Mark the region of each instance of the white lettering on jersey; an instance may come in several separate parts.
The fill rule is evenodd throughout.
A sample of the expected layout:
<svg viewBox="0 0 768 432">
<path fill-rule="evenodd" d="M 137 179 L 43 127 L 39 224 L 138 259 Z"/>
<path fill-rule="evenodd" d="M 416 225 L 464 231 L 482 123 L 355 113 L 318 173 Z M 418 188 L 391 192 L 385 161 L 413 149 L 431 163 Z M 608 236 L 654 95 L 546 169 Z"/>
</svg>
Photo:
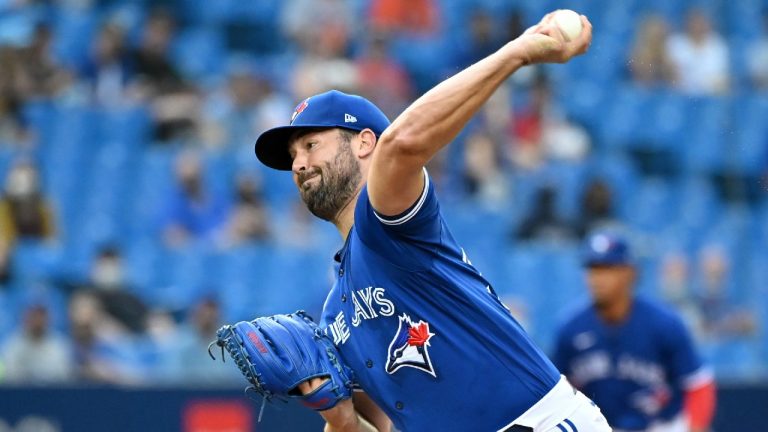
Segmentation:
<svg viewBox="0 0 768 432">
<path fill-rule="evenodd" d="M 602 379 L 610 376 L 612 369 L 611 360 L 609 356 L 606 352 L 598 351 L 579 357 L 572 366 L 574 384 L 581 386 L 586 384 L 594 380 Z"/>
<path fill-rule="evenodd" d="M 385 297 L 386 292 L 384 288 L 370 286 L 350 293 L 353 302 L 355 314 L 352 321 L 352 326 L 357 327 L 361 324 L 363 320 L 374 319 L 380 316 L 388 317 L 394 315 L 395 311 L 394 303 Z"/>
<path fill-rule="evenodd" d="M 624 354 L 619 357 L 614 365 L 608 353 L 604 351 L 595 351 L 583 355 L 577 358 L 572 365 L 574 382 L 582 387 L 592 381 L 614 377 L 620 379 L 633 381 L 644 387 L 659 388 L 665 386 L 665 374 L 663 369 L 660 365 Z"/>
<path fill-rule="evenodd" d="M 591 332 L 586 332 L 580 333 L 574 337 L 573 342 L 574 347 L 580 350 L 585 350 L 593 346 L 596 342 L 595 335 Z"/>
<path fill-rule="evenodd" d="M 617 375 L 619 378 L 632 380 L 641 384 L 651 386 L 660 386 L 664 384 L 664 370 L 657 364 L 642 360 L 627 355 L 623 355 L 618 359 L 617 370 Z"/>
<path fill-rule="evenodd" d="M 380 306 L 379 313 L 382 315 L 388 317 L 394 315 L 395 311 L 394 304 L 389 300 L 384 297 L 385 292 L 384 288 L 377 287 L 373 289 L 373 296 L 376 302 Z"/>
<path fill-rule="evenodd" d="M 357 296 L 353 290 L 350 293 L 354 306 L 354 316 L 351 324 L 355 327 L 359 326 L 361 321 L 361 317 L 366 320 L 370 318 L 365 311 L 358 300 Z"/>
<path fill-rule="evenodd" d="M 342 310 L 336 317 L 334 321 L 329 325 L 332 335 L 334 345 L 339 345 L 344 343 L 348 340 L 350 336 L 350 332 L 345 320 L 344 313 Z"/>
<path fill-rule="evenodd" d="M 371 319 L 377 318 L 378 316 L 374 308 L 372 303 L 373 301 L 373 297 L 372 293 L 373 287 L 370 286 L 366 288 L 356 291 L 365 304 L 369 312 Z"/>
</svg>

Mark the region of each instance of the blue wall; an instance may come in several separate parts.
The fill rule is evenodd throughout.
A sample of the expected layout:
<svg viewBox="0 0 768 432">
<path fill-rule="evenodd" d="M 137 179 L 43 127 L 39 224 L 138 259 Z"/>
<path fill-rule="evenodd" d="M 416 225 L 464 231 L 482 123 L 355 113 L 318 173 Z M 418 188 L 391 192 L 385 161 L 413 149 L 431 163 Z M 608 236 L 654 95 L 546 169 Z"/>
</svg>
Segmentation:
<svg viewBox="0 0 768 432">
<path fill-rule="evenodd" d="M 0 391 L 0 420 L 17 427 L 23 418 L 33 416 L 44 418 L 63 432 L 78 432 L 103 431 L 116 432 L 159 431 L 168 432 L 183 431 L 183 420 L 185 409 L 196 402 L 224 401 L 247 406 L 251 413 L 255 431 L 264 432 L 301 431 L 322 431 L 322 423 L 318 415 L 294 403 L 267 405 L 261 424 L 255 424 L 260 403 L 248 401 L 239 390 L 124 389 L 108 388 L 18 388 L 2 387 Z M 764 412 L 768 406 L 768 386 L 731 385 L 720 388 L 718 410 L 714 431 L 721 432 L 766 431 Z"/>
</svg>

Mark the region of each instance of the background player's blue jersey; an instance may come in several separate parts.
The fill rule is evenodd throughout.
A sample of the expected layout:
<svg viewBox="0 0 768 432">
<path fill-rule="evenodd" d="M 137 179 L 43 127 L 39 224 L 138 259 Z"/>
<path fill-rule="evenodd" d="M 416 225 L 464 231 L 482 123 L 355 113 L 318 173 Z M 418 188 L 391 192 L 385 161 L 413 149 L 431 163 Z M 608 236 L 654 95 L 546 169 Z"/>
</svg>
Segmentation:
<svg viewBox="0 0 768 432">
<path fill-rule="evenodd" d="M 627 320 L 617 325 L 609 325 L 600 318 L 592 305 L 585 308 L 564 324 L 558 336 L 556 351 L 553 359 L 558 367 L 580 390 L 597 403 L 613 428 L 626 430 L 644 430 L 655 420 L 665 421 L 674 418 L 682 411 L 683 389 L 709 376 L 694 348 L 689 334 L 682 322 L 672 311 L 661 305 L 636 296 Z"/>
<path fill-rule="evenodd" d="M 346 363 L 355 370 L 360 386 L 387 414 L 398 429 L 405 431 L 493 431 L 505 426 L 528 409 L 554 387 L 561 374 L 533 343 L 499 300 L 488 283 L 471 264 L 450 233 L 443 219 L 433 187 L 425 174 L 425 189 L 415 205 L 398 217 L 384 218 L 375 213 L 368 199 L 367 188 L 363 188 L 356 205 L 355 222 L 342 249 L 337 256 L 337 280 L 327 298 L 321 323 L 340 351 Z"/>
</svg>

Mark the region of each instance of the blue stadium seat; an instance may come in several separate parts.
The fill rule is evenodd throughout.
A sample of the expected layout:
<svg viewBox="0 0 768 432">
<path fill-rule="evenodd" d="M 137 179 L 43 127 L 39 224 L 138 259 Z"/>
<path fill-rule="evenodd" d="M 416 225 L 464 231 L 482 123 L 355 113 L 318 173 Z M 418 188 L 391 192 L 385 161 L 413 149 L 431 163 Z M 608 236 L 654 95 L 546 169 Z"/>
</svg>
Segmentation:
<svg viewBox="0 0 768 432">
<path fill-rule="evenodd" d="M 609 101 L 613 87 L 609 85 L 607 86 L 590 78 L 570 77 L 562 86 L 557 86 L 553 89 L 557 100 L 557 106 L 561 107 L 569 119 L 583 126 L 591 133 L 600 130 L 604 116 L 604 107 Z M 592 145 L 598 146 L 601 144 L 599 140 Z"/>
<path fill-rule="evenodd" d="M 54 20 L 54 29 L 53 48 L 55 56 L 64 64 L 76 70 L 81 70 L 82 66 L 86 63 L 91 52 L 91 45 L 98 28 L 99 22 L 97 14 L 80 8 L 57 8 Z"/>
<path fill-rule="evenodd" d="M 133 195 L 134 199 L 128 212 L 129 218 L 127 229 L 130 235 L 154 234 L 159 236 L 161 220 L 167 204 L 167 200 L 174 186 L 174 160 L 177 154 L 173 150 L 161 148 L 151 148 L 142 153 L 142 159 L 139 163 L 138 175 L 134 181 L 136 190 Z"/>
<path fill-rule="evenodd" d="M 200 242 L 193 242 L 184 247 L 165 252 L 166 278 L 161 286 L 154 288 L 158 291 L 156 299 L 158 303 L 172 310 L 187 310 L 207 291 L 212 287 L 208 284 L 214 283 L 208 275 L 212 270 L 212 266 L 208 264 L 213 261 L 213 252 L 208 244 Z"/>
<path fill-rule="evenodd" d="M 456 50 L 447 48 L 447 41 L 439 38 L 427 38 L 402 36 L 392 41 L 392 51 L 394 56 L 404 66 L 411 76 L 418 93 L 427 91 L 446 76 L 455 72 L 449 69 L 456 63 L 454 57 Z"/>
<path fill-rule="evenodd" d="M 709 358 L 714 366 L 716 375 L 721 380 L 742 380 L 750 377 L 754 377 L 764 366 L 764 359 L 761 358 L 758 346 L 749 340 L 732 340 L 728 341 L 719 341 L 710 346 L 704 345 L 704 353 L 705 357 Z"/>
<path fill-rule="evenodd" d="M 761 19 L 764 7 L 759 0 L 730 0 L 727 7 L 722 7 L 719 14 L 722 24 L 719 29 L 730 35 L 746 40 L 754 40 L 760 37 L 763 24 Z M 739 55 L 744 53 L 737 50 L 731 50 L 731 55 Z"/>
<path fill-rule="evenodd" d="M 731 151 L 729 160 L 734 168 L 740 172 L 755 176 L 762 174 L 768 167 L 768 126 L 765 121 L 768 116 L 768 97 L 764 95 L 745 96 L 736 103 L 738 107 L 735 111 L 733 117 L 734 124 L 732 131 Z"/>
<path fill-rule="evenodd" d="M 17 324 L 13 313 L 4 313 L 0 315 L 0 346 L 3 346 L 5 341 L 14 330 Z M 10 288 L 6 286 L 2 286 L 0 289 L 0 310 L 7 311 L 13 311 L 13 306 L 9 298 L 10 296 L 9 292 Z"/>
<path fill-rule="evenodd" d="M 224 71 L 226 60 L 225 42 L 219 30 L 214 27 L 193 27 L 182 32 L 176 39 L 171 53 L 175 63 L 186 77 L 197 80 L 203 80 L 211 76 L 220 76 Z"/>
<path fill-rule="evenodd" d="M 601 127 L 597 134 L 605 148 L 632 148 L 640 145 L 636 137 L 646 131 L 647 125 L 640 113 L 647 112 L 651 100 L 652 94 L 649 90 L 631 85 L 623 85 L 616 88 L 613 97 L 609 99 L 607 104 L 604 108 L 604 115 Z"/>
<path fill-rule="evenodd" d="M 675 220 L 677 216 L 677 207 L 674 201 L 674 197 L 665 181 L 658 178 L 643 181 L 639 186 L 637 191 L 628 198 L 629 200 L 627 205 L 623 210 L 622 218 L 634 227 L 644 231 L 652 232 L 662 228 L 667 224 Z"/>
<path fill-rule="evenodd" d="M 679 186 L 679 190 L 675 200 L 679 205 L 681 222 L 690 233 L 695 234 L 701 234 L 715 223 L 721 217 L 722 211 L 722 205 L 711 182 L 709 179 L 700 177 L 691 177 L 683 180 L 683 184 Z"/>
<path fill-rule="evenodd" d="M 12 262 L 14 275 L 20 280 L 30 282 L 47 280 L 57 276 L 62 258 L 60 249 L 54 245 L 45 242 L 33 240 L 22 240 L 17 242 L 13 252 Z"/>
<path fill-rule="evenodd" d="M 125 244 L 123 251 L 126 275 L 126 279 L 129 285 L 134 288 L 136 294 L 147 301 L 154 301 L 156 292 L 155 288 L 161 286 L 163 282 L 164 261 L 161 256 L 164 252 L 161 247 L 155 239 L 143 238 L 136 238 L 132 241 Z"/>
<path fill-rule="evenodd" d="M 722 131 L 729 126 L 729 101 L 719 97 L 688 98 L 686 110 L 689 115 L 686 121 L 685 129 L 686 133 L 684 141 L 680 143 L 685 169 L 692 173 L 704 173 L 719 172 L 723 170 L 727 152 L 727 143 L 726 138 Z"/>
<path fill-rule="evenodd" d="M 686 105 L 686 96 L 673 92 L 666 91 L 657 93 L 653 96 L 649 111 L 650 120 L 648 126 L 643 131 L 639 131 L 652 149 L 676 151 L 688 144 L 686 125 L 686 116 L 688 107 Z"/>
</svg>

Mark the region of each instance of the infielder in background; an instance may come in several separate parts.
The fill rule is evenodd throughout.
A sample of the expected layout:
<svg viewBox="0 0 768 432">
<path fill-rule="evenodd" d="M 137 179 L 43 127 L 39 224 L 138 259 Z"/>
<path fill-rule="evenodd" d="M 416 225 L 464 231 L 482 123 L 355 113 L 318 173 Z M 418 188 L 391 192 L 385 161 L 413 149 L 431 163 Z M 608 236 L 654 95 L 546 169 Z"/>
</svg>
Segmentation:
<svg viewBox="0 0 768 432">
<path fill-rule="evenodd" d="M 591 24 L 582 16 L 583 32 L 568 42 L 549 14 L 534 27 L 493 54 L 436 86 L 407 108 L 391 125 L 382 112 L 366 99 L 333 91 L 310 97 L 296 108 L 290 125 L 269 130 L 258 138 L 255 149 L 260 162 L 279 170 L 291 170 L 302 199 L 314 215 L 335 224 L 345 243 L 335 257 L 337 279 L 325 302 L 321 325 L 341 354 L 345 363 L 354 370 L 361 391 L 321 413 L 330 431 L 390 430 L 392 424 L 402 431 L 481 431 L 602 432 L 611 430 L 597 407 L 585 396 L 575 390 L 527 336 L 453 238 L 441 214 L 434 188 L 424 167 L 435 154 L 452 141 L 501 83 L 522 66 L 537 63 L 564 62 L 586 51 L 591 41 Z M 325 382 L 320 377 L 299 386 L 306 395 Z"/>
<path fill-rule="evenodd" d="M 584 261 L 592 302 L 565 323 L 559 332 L 554 359 L 555 363 L 571 382 L 599 405 L 615 431 L 682 432 L 700 432 L 708 430 L 715 408 L 715 385 L 711 371 L 704 366 L 681 319 L 669 308 L 634 294 L 633 290 L 636 274 L 626 240 L 611 233 L 596 233 L 588 239 Z"/>
</svg>

